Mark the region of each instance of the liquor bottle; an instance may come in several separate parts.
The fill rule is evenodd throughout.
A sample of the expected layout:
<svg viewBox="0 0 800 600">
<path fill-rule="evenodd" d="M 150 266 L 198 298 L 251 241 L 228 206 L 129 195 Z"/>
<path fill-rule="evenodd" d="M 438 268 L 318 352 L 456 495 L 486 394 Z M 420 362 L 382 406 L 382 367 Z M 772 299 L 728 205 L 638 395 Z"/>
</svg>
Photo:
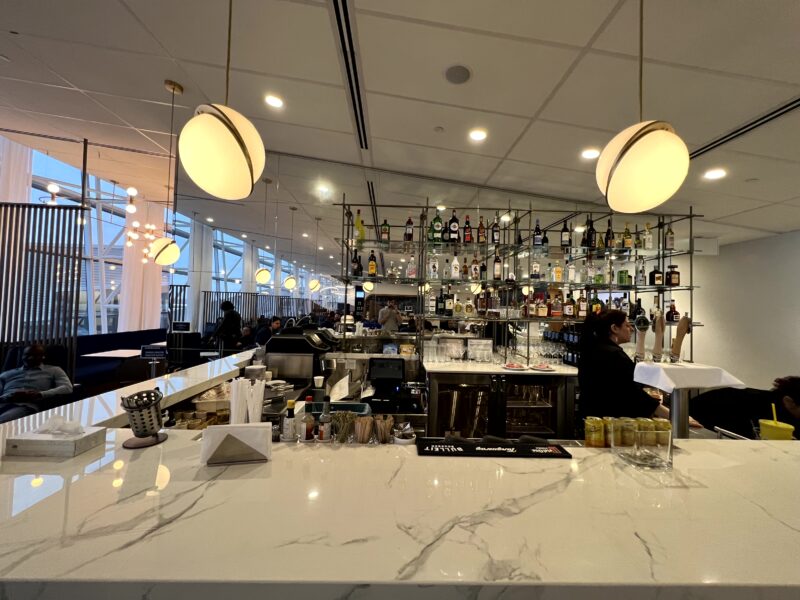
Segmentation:
<svg viewBox="0 0 800 600">
<path fill-rule="evenodd" d="M 406 222 L 404 233 L 404 242 L 413 242 L 413 222 L 410 216 L 409 216 Z"/>
<path fill-rule="evenodd" d="M 330 442 L 332 418 L 330 411 L 330 406 L 329 397 L 325 396 L 323 403 L 323 409 L 319 419 L 318 434 L 318 441 L 323 442 Z"/>
<path fill-rule="evenodd" d="M 642 286 L 647 285 L 647 278 L 645 268 L 645 262 L 643 258 L 639 258 L 638 261 L 638 265 L 636 277 L 636 285 Z"/>
<path fill-rule="evenodd" d="M 542 247 L 541 249 L 545 256 L 549 254 L 549 241 L 547 233 L 547 230 L 544 230 L 542 237 Z"/>
<path fill-rule="evenodd" d="M 470 269 L 467 262 L 467 258 L 465 254 L 462 260 L 461 265 L 461 276 L 462 280 L 468 280 L 470 277 Z"/>
<path fill-rule="evenodd" d="M 502 261 L 498 254 L 495 250 L 495 256 L 493 266 L 493 279 L 498 280 L 502 279 Z"/>
<path fill-rule="evenodd" d="M 630 312 L 630 302 L 627 293 L 624 293 L 620 301 L 619 305 L 619 309 L 627 314 L 631 313 Z"/>
<path fill-rule="evenodd" d="M 566 281 L 570 283 L 578 283 L 577 278 L 578 276 L 576 267 L 573 261 L 569 260 L 567 264 L 566 273 Z"/>
<path fill-rule="evenodd" d="M 455 295 L 454 302 L 454 316 L 459 317 L 464 317 L 464 305 L 459 297 Z"/>
<path fill-rule="evenodd" d="M 380 238 L 382 242 L 390 242 L 390 226 L 385 218 L 384 221 L 380 228 Z"/>
<path fill-rule="evenodd" d="M 671 286 L 680 286 L 680 273 L 677 269 L 677 265 L 669 265 L 668 268 L 669 270 L 666 274 L 666 285 Z"/>
<path fill-rule="evenodd" d="M 455 208 L 452 212 L 452 216 L 449 222 L 449 229 L 450 233 L 449 238 L 450 243 L 458 243 L 460 239 L 459 221 L 456 215 L 456 211 Z"/>
<path fill-rule="evenodd" d="M 470 269 L 470 278 L 473 280 L 480 280 L 480 273 L 481 269 L 477 259 L 477 253 L 475 253 L 473 257 L 472 263 Z"/>
<path fill-rule="evenodd" d="M 631 309 L 629 315 L 632 319 L 640 316 L 645 314 L 645 312 L 642 306 L 641 302 L 641 298 L 637 298 L 635 304 L 631 305 Z"/>
<path fill-rule="evenodd" d="M 650 228 L 650 224 L 649 222 L 645 224 L 644 241 L 643 245 L 645 250 L 650 250 L 654 249 L 654 237 Z"/>
<path fill-rule="evenodd" d="M 439 257 L 433 254 L 429 260 L 428 275 L 430 279 L 439 279 Z"/>
<path fill-rule="evenodd" d="M 464 308 L 464 312 L 465 316 L 470 317 L 475 315 L 475 307 L 473 303 L 471 298 L 468 298 L 465 303 Z"/>
<path fill-rule="evenodd" d="M 549 308 L 548 303 L 544 298 L 540 298 L 537 307 L 537 317 L 547 317 L 549 312 Z"/>
<path fill-rule="evenodd" d="M 304 414 L 301 420 L 301 436 L 304 441 L 312 441 L 314 438 L 314 429 L 316 424 L 316 420 L 312 411 L 313 399 L 311 395 L 307 395 L 305 398 L 304 409 Z"/>
<path fill-rule="evenodd" d="M 643 245 L 642 242 L 642 238 L 638 229 L 638 223 L 635 227 L 634 240 L 634 248 L 637 249 L 642 249 Z"/>
<path fill-rule="evenodd" d="M 492 244 L 500 244 L 500 228 L 498 219 L 500 213 L 496 212 L 495 218 L 493 223 L 491 227 L 491 238 Z"/>
<path fill-rule="evenodd" d="M 436 301 L 436 315 L 444 316 L 445 312 L 445 301 L 444 286 L 441 287 L 440 293 Z"/>
<path fill-rule="evenodd" d="M 410 279 L 415 279 L 417 276 L 417 268 L 414 256 L 412 255 L 409 259 L 406 269 L 406 277 Z"/>
<path fill-rule="evenodd" d="M 680 312 L 676 308 L 675 301 L 671 299 L 670 303 L 670 307 L 666 314 L 666 322 L 679 322 L 681 317 Z"/>
<path fill-rule="evenodd" d="M 573 319 L 575 316 L 576 303 L 572 296 L 572 292 L 568 293 L 563 306 L 563 315 L 565 319 Z"/>
<path fill-rule="evenodd" d="M 452 273 L 450 264 L 449 259 L 445 259 L 444 269 L 443 270 L 442 275 L 442 279 L 448 279 L 450 278 Z"/>
<path fill-rule="evenodd" d="M 582 233 L 580 244 L 581 249 L 582 248 L 587 248 L 588 246 L 588 238 L 587 234 L 588 230 L 588 226 L 584 226 Z"/>
<path fill-rule="evenodd" d="M 628 249 L 633 249 L 633 238 L 629 228 L 629 223 L 626 222 L 625 227 L 623 234 L 623 248 Z"/>
<path fill-rule="evenodd" d="M 428 314 L 432 315 L 437 314 L 437 298 L 434 293 L 431 292 L 428 297 Z"/>
<path fill-rule="evenodd" d="M 589 222 L 587 233 L 587 246 L 589 249 L 593 249 L 597 247 L 597 233 L 594 227 L 591 217 L 588 221 Z"/>
<path fill-rule="evenodd" d="M 538 260 L 534 259 L 530 265 L 530 280 L 536 280 L 540 279 L 541 275 L 541 266 Z"/>
<path fill-rule="evenodd" d="M 470 224 L 469 215 L 465 215 L 465 224 L 463 230 L 463 241 L 465 244 L 469 244 L 473 243 L 472 229 Z"/>
<path fill-rule="evenodd" d="M 552 263 L 548 263 L 544 275 L 545 280 L 550 281 L 552 281 L 553 275 L 553 270 Z"/>
<path fill-rule="evenodd" d="M 449 224 L 443 221 L 442 226 L 440 233 L 442 243 L 446 244 L 450 242 L 450 233 Z"/>
<path fill-rule="evenodd" d="M 480 275 L 479 279 L 484 281 L 487 280 L 487 267 L 485 261 L 483 261 L 480 266 Z"/>
<path fill-rule="evenodd" d="M 663 314 L 659 304 L 659 296 L 655 294 L 654 298 L 653 305 L 650 310 L 650 318 L 652 326 L 652 330 L 655 331 L 656 326 L 656 322 Z"/>
<path fill-rule="evenodd" d="M 560 261 L 556 261 L 555 265 L 552 270 L 552 274 L 551 281 L 558 283 L 563 283 L 563 269 L 560 263 Z"/>
<path fill-rule="evenodd" d="M 567 222 L 565 221 L 562 228 L 561 232 L 560 247 L 568 249 L 571 244 L 571 236 L 570 229 Z M 567 250 L 564 251 L 567 252 Z"/>
<path fill-rule="evenodd" d="M 359 208 L 357 211 L 354 227 L 356 231 L 356 240 L 358 249 L 362 248 L 365 237 L 365 229 Z"/>
<path fill-rule="evenodd" d="M 551 307 L 550 314 L 551 317 L 563 317 L 563 303 L 561 297 L 561 292 L 555 294 L 551 303 Z"/>
<path fill-rule="evenodd" d="M 649 285 L 656 286 L 660 286 L 664 285 L 663 272 L 659 270 L 658 265 L 654 265 L 653 270 L 649 274 Z"/>
<path fill-rule="evenodd" d="M 614 233 L 612 227 L 612 221 L 609 217 L 607 229 L 605 235 L 604 243 L 605 247 L 610 249 L 614 247 Z"/>
<path fill-rule="evenodd" d="M 597 235 L 595 236 L 596 242 L 596 247 L 599 251 L 600 250 L 605 248 L 605 244 L 604 237 L 601 235 Z"/>
<path fill-rule="evenodd" d="M 394 261 L 392 260 L 391 259 L 388 271 L 387 276 L 390 279 L 396 279 L 397 277 L 397 272 L 395 268 Z"/>
<path fill-rule="evenodd" d="M 603 302 L 599 298 L 597 294 L 597 290 L 595 290 L 590 305 L 590 309 L 592 313 L 597 314 L 603 310 L 604 306 Z"/>
<path fill-rule="evenodd" d="M 352 276 L 359 276 L 357 275 L 358 267 L 358 255 L 356 250 L 354 250 L 351 262 L 351 272 Z"/>
<path fill-rule="evenodd" d="M 604 270 L 604 274 L 603 283 L 610 285 L 614 283 L 614 271 L 612 262 L 609 257 L 606 261 Z"/>
<path fill-rule="evenodd" d="M 577 302 L 576 312 L 579 319 L 585 319 L 588 315 L 588 301 L 582 289 Z"/>
<path fill-rule="evenodd" d="M 477 240 L 479 244 L 485 244 L 487 240 L 486 235 L 486 228 L 483 222 L 483 216 L 480 216 L 479 219 L 478 233 Z"/>
<path fill-rule="evenodd" d="M 368 276 L 373 277 L 377 277 L 377 260 L 373 250 L 371 250 L 370 255 L 368 261 Z"/>
<path fill-rule="evenodd" d="M 357 273 L 356 276 L 361 277 L 363 277 L 363 269 L 362 258 L 360 254 L 358 257 Z"/>
<path fill-rule="evenodd" d="M 283 419 L 282 430 L 282 440 L 287 442 L 296 440 L 295 425 L 295 417 L 294 412 L 295 400 L 287 400 L 287 412 Z"/>
<path fill-rule="evenodd" d="M 588 262 L 584 259 L 578 275 L 576 282 L 579 283 L 590 283 L 591 281 L 589 278 L 587 263 Z"/>
<path fill-rule="evenodd" d="M 589 259 L 586 269 L 587 276 L 586 279 L 586 283 L 592 284 L 596 282 L 597 271 L 592 260 Z"/>
<path fill-rule="evenodd" d="M 445 296 L 444 305 L 445 316 L 453 317 L 454 307 L 454 296 L 449 285 L 448 286 L 448 291 Z"/>
<path fill-rule="evenodd" d="M 675 246 L 675 236 L 670 223 L 665 234 L 664 243 L 664 250 L 674 250 Z"/>
<path fill-rule="evenodd" d="M 455 280 L 460 279 L 461 273 L 460 265 L 457 256 L 458 255 L 454 255 L 451 265 L 450 277 Z"/>
<path fill-rule="evenodd" d="M 436 243 L 442 240 L 442 220 L 439 213 L 438 208 L 435 215 L 432 221 L 429 232 L 429 241 Z"/>
<path fill-rule="evenodd" d="M 543 237 L 539 219 L 537 217 L 533 234 L 533 245 L 536 250 L 542 246 L 542 237 Z"/>
</svg>

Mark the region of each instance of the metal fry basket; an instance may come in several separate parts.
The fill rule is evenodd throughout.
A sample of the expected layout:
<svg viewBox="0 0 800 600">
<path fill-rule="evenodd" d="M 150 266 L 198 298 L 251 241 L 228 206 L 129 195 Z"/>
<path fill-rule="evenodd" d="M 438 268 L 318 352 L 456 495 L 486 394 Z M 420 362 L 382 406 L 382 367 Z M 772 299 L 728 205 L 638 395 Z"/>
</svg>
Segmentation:
<svg viewBox="0 0 800 600">
<path fill-rule="evenodd" d="M 158 388 L 141 391 L 121 399 L 121 406 L 127 412 L 131 429 L 135 436 L 123 442 L 123 447 L 130 449 L 143 448 L 159 444 L 167 439 L 167 434 L 160 432 L 163 423 L 160 405 L 163 395 Z"/>
</svg>

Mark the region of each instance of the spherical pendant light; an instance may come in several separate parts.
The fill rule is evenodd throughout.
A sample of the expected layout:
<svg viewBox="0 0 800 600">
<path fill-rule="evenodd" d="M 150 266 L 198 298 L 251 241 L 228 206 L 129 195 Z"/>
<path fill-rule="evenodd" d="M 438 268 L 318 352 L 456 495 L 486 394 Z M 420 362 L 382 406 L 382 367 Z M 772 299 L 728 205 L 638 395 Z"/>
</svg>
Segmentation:
<svg viewBox="0 0 800 600">
<path fill-rule="evenodd" d="M 176 263 L 180 257 L 180 248 L 174 239 L 164 237 L 156 239 L 150 244 L 149 248 L 148 257 L 153 259 L 156 264 L 164 266 L 168 266 Z"/>
<path fill-rule="evenodd" d="M 271 279 L 271 272 L 266 268 L 258 268 L 255 273 L 255 279 L 257 283 L 261 285 L 265 285 L 269 283 Z"/>
<path fill-rule="evenodd" d="M 482 290 L 482 285 L 479 283 L 472 283 L 470 286 L 470 290 L 473 295 L 475 295 L 479 294 Z"/>
<path fill-rule="evenodd" d="M 373 291 L 374 287 L 374 285 L 371 281 L 367 281 L 363 283 L 362 287 L 364 291 L 369 292 Z"/>
<path fill-rule="evenodd" d="M 309 291 L 311 292 L 315 292 L 321 289 L 321 284 L 319 280 L 315 278 L 316 279 L 312 279 L 309 283 Z"/>
<path fill-rule="evenodd" d="M 241 114 L 227 106 L 219 104 L 204 104 L 197 107 L 194 117 L 186 123 L 180 134 L 178 144 L 181 163 L 192 181 L 207 193 L 225 200 L 238 200 L 248 197 L 252 192 L 255 181 L 260 177 L 265 165 L 265 148 L 258 132 L 251 122 Z"/>
<path fill-rule="evenodd" d="M 688 174 L 689 154 L 684 142 L 675 132 L 671 125 L 663 121 L 645 121 L 628 127 L 613 138 L 602 151 L 596 167 L 596 182 L 612 210 L 624 213 L 636 213 L 651 210 L 666 201 L 676 193 Z"/>
<path fill-rule="evenodd" d="M 297 280 L 294 275 L 290 275 L 283 281 L 283 287 L 287 290 L 291 291 L 295 288 L 297 284 Z"/>
</svg>

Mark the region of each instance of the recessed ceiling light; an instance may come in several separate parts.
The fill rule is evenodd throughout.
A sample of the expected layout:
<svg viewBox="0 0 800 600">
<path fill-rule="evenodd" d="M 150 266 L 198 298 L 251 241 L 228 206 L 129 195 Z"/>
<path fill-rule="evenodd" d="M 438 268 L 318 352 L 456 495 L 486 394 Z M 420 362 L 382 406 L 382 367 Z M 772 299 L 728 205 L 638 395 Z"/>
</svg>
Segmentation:
<svg viewBox="0 0 800 600">
<path fill-rule="evenodd" d="M 706 171 L 703 175 L 703 178 L 709 180 L 715 180 L 719 179 L 724 178 L 727 174 L 726 170 L 722 168 L 715 168 Z"/>
<path fill-rule="evenodd" d="M 329 255 L 329 259 L 334 259 L 334 255 Z"/>
<path fill-rule="evenodd" d="M 436 207 L 438 211 L 444 211 L 446 208 L 446 206 L 442 204 L 440 204 L 436 206 Z"/>
<path fill-rule="evenodd" d="M 577 233 L 581 233 L 585 231 L 586 230 L 585 226 L 581 225 L 579 225 L 574 227 L 574 231 Z"/>
<path fill-rule="evenodd" d="M 207 217 L 206 220 L 207 222 L 212 223 L 214 222 L 214 219 L 211 217 Z"/>
<path fill-rule="evenodd" d="M 341 262 L 337 262 L 337 265 L 340 266 L 341 266 Z"/>
<path fill-rule="evenodd" d="M 302 237 L 307 238 L 308 238 L 308 233 L 304 233 L 306 232 L 302 233 Z"/>
<path fill-rule="evenodd" d="M 463 65 L 453 65 L 446 69 L 445 73 L 445 77 L 447 81 L 453 84 L 458 85 L 465 83 L 471 78 L 471 72 L 469 68 Z"/>
<path fill-rule="evenodd" d="M 484 141 L 487 137 L 488 133 L 485 129 L 477 128 L 473 129 L 469 132 L 469 136 L 472 141 L 479 142 Z"/>
<path fill-rule="evenodd" d="M 324 250 L 324 247 L 322 246 L 318 246 L 318 250 Z"/>
<path fill-rule="evenodd" d="M 582 158 L 589 160 L 597 159 L 600 155 L 600 150 L 595 148 L 585 148 L 581 153 Z"/>
<path fill-rule="evenodd" d="M 274 108 L 282 108 L 284 104 L 283 100 L 280 97 L 270 94 L 265 97 L 265 102 L 270 106 Z"/>
<path fill-rule="evenodd" d="M 248 237 L 247 234 L 243 233 L 241 235 L 242 238 L 246 238 Z"/>
<path fill-rule="evenodd" d="M 508 213 L 506 213 L 501 216 L 500 220 L 504 222 L 510 222 L 511 220 L 511 215 Z"/>
<path fill-rule="evenodd" d="M 270 246 L 269 245 L 265 245 L 265 248 L 269 250 L 270 248 Z"/>
<path fill-rule="evenodd" d="M 401 258 L 400 261 L 401 263 L 405 263 L 406 261 L 406 259 L 405 258 Z"/>
</svg>

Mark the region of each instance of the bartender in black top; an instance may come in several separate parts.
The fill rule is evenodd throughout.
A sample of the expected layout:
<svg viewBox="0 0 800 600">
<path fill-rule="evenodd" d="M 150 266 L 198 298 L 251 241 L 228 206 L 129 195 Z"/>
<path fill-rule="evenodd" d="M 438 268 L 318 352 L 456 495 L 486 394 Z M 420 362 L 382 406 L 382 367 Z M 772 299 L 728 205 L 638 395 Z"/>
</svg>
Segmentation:
<svg viewBox="0 0 800 600">
<path fill-rule="evenodd" d="M 669 411 L 659 400 L 648 395 L 640 384 L 633 380 L 635 364 L 620 345 L 630 341 L 634 329 L 625 312 L 611 309 L 587 316 L 581 338 L 581 352 L 578 366 L 579 375 L 581 409 L 584 416 L 591 415 L 602 417 L 658 417 L 669 418 Z"/>
</svg>

